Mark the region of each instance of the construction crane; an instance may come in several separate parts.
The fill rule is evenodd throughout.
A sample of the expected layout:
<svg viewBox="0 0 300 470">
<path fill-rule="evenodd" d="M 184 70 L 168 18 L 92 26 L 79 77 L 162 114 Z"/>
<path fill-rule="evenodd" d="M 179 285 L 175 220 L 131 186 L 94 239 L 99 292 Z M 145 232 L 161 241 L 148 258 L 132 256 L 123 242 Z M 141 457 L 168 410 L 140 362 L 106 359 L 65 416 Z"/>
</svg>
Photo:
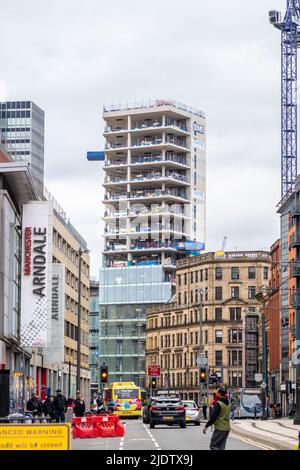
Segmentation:
<svg viewBox="0 0 300 470">
<path fill-rule="evenodd" d="M 283 21 L 280 11 L 269 11 L 269 17 L 270 23 L 275 27 L 281 31 L 281 112 L 282 116 L 281 131 L 281 195 L 282 199 L 281 203 L 284 203 L 287 198 L 292 192 L 295 186 L 295 182 L 297 175 L 297 74 L 297 49 L 300 43 L 299 39 L 300 13 L 300 0 L 286 0 L 287 6 Z"/>
</svg>

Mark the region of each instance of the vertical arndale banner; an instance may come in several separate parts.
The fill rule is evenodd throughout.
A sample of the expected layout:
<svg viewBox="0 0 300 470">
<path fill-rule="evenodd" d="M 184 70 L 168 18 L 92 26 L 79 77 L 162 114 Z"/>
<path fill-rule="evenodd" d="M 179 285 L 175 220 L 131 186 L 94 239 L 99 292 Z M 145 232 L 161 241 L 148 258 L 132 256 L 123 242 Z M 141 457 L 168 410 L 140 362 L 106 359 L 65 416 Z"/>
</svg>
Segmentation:
<svg viewBox="0 0 300 470">
<path fill-rule="evenodd" d="M 44 348 L 43 353 L 44 361 L 44 365 L 64 363 L 64 321 L 65 299 L 65 268 L 64 264 L 54 263 L 52 265 L 52 277 L 51 300 L 51 341 L 48 347 Z"/>
<path fill-rule="evenodd" d="M 22 221 L 22 252 L 21 275 L 21 345 L 25 347 L 45 347 L 49 343 L 51 323 L 51 281 L 52 259 L 52 232 L 53 228 L 52 221 L 53 208 L 51 203 L 44 201 L 34 201 L 23 206 Z"/>
</svg>

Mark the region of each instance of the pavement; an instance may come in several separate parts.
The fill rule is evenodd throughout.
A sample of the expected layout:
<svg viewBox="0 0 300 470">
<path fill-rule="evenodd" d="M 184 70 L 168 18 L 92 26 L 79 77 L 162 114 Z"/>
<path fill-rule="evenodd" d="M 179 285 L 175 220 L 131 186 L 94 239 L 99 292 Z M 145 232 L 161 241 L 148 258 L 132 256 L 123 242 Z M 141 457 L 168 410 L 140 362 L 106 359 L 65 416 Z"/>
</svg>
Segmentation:
<svg viewBox="0 0 300 470">
<path fill-rule="evenodd" d="M 151 450 L 183 451 L 190 450 L 209 450 L 209 446 L 212 433 L 210 429 L 205 436 L 203 433 L 203 425 L 200 426 L 188 425 L 186 429 L 181 429 L 177 426 L 159 425 L 150 430 L 149 425 L 143 424 L 141 419 L 137 420 L 123 420 L 122 421 L 125 425 L 125 437 L 119 438 L 77 439 L 73 440 L 72 447 L 73 450 L 113 450 L 120 451 Z M 261 443 L 253 441 L 248 437 L 232 434 L 227 441 L 227 450 L 269 450 L 269 448 Z"/>
<path fill-rule="evenodd" d="M 265 421 L 246 419 L 244 420 L 235 420 L 231 425 L 231 436 L 237 436 L 252 440 L 275 450 L 295 450 L 299 443 L 298 434 L 300 430 L 300 427 L 293 424 L 293 420 L 285 419 L 280 419 L 276 420 L 270 419 Z"/>
</svg>

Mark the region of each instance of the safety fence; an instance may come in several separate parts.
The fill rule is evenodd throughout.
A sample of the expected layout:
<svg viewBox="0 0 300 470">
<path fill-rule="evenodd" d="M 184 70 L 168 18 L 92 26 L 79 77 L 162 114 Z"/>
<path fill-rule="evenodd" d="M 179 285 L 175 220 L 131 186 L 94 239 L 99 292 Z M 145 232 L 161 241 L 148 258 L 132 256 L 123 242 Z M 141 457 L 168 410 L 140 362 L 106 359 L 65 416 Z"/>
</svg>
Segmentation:
<svg viewBox="0 0 300 470">
<path fill-rule="evenodd" d="M 80 417 L 73 418 L 72 422 L 73 430 L 73 439 L 95 438 L 99 438 L 120 437 L 124 436 L 125 432 L 124 425 L 120 421 L 120 417 L 117 415 L 94 415 L 90 416 Z"/>
</svg>

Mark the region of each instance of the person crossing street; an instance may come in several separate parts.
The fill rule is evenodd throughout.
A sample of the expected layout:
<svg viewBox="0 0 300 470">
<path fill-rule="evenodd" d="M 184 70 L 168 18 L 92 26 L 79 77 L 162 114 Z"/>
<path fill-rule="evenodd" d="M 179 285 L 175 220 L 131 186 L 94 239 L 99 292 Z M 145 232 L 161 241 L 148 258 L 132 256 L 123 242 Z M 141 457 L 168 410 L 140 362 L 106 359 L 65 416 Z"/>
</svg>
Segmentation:
<svg viewBox="0 0 300 470">
<path fill-rule="evenodd" d="M 60 389 L 56 390 L 57 395 L 54 400 L 55 414 L 57 423 L 61 422 L 64 423 L 65 421 L 65 413 L 67 409 L 67 401 L 65 397 L 62 393 Z"/>
<path fill-rule="evenodd" d="M 229 400 L 226 397 L 226 390 L 222 387 L 218 387 L 216 395 L 216 403 L 214 407 L 210 418 L 203 430 L 204 435 L 210 426 L 214 425 L 214 431 L 212 435 L 210 446 L 210 450 L 225 450 L 227 441 L 230 431 L 230 416 L 231 408 Z"/>
</svg>

